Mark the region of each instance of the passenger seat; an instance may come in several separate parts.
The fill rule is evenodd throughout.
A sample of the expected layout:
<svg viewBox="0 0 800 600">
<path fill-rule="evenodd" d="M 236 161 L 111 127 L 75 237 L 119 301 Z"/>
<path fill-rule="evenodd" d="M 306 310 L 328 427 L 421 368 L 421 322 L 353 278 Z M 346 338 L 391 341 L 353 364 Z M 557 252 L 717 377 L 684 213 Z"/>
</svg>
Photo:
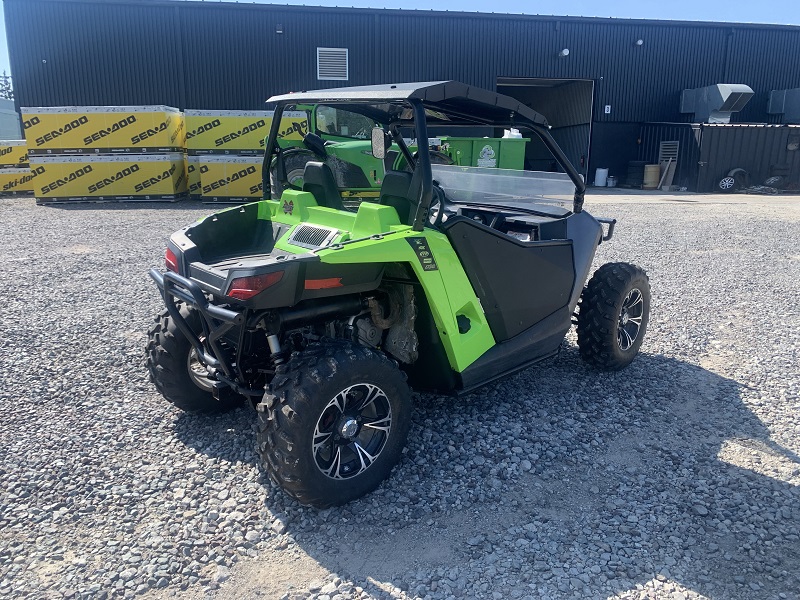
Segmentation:
<svg viewBox="0 0 800 600">
<path fill-rule="evenodd" d="M 340 193 L 336 185 L 335 179 L 332 171 L 328 165 L 321 162 L 311 161 L 305 164 L 303 179 L 303 190 L 313 194 L 319 206 L 340 210 L 345 210 Z"/>
</svg>

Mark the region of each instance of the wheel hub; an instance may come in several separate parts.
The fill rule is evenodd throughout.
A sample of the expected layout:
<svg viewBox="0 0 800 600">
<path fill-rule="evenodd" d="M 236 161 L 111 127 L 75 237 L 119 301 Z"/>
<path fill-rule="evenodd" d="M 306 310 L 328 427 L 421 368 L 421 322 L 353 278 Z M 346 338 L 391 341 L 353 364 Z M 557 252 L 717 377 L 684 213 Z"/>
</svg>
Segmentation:
<svg viewBox="0 0 800 600">
<path fill-rule="evenodd" d="M 344 438 L 349 440 L 354 438 L 358 432 L 359 428 L 359 424 L 357 420 L 351 417 L 346 417 L 340 421 L 338 428 L 339 434 Z"/>
</svg>

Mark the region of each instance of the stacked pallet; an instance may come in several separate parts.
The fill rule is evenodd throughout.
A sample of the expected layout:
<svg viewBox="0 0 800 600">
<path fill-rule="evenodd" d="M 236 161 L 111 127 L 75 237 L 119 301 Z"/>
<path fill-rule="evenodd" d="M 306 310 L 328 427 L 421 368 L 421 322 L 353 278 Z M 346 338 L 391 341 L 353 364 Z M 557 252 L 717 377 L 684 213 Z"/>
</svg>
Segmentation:
<svg viewBox="0 0 800 600">
<path fill-rule="evenodd" d="M 185 144 L 185 125 L 182 113 L 174 108 L 163 106 L 96 107 L 66 107 L 22 108 L 23 124 L 28 147 L 35 194 L 39 203 L 86 201 L 174 201 L 186 196 L 187 178 L 183 153 Z"/>
<path fill-rule="evenodd" d="M 2 140 L 0 144 L 0 193 L 7 195 L 22 193 L 26 194 L 33 191 L 32 174 L 29 166 L 26 140 L 14 140 L 8 141 Z"/>
<path fill-rule="evenodd" d="M 273 111 L 264 111 L 185 110 L 187 133 L 187 171 L 190 195 L 206 202 L 223 202 L 238 203 L 254 201 L 263 198 L 262 165 L 265 142 L 271 127 Z M 290 112 L 283 115 L 281 126 L 281 137 L 290 140 L 300 140 L 307 129 L 307 115 L 303 112 Z"/>
</svg>

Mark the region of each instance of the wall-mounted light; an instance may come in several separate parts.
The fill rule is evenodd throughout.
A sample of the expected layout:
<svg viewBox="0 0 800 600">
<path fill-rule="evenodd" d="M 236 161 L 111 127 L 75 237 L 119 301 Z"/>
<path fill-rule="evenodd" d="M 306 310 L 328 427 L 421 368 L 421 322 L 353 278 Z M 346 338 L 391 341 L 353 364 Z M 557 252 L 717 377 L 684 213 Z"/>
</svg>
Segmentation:
<svg viewBox="0 0 800 600">
<path fill-rule="evenodd" d="M 643 39 L 637 39 L 634 43 L 635 46 L 640 47 L 642 46 L 644 42 Z"/>
<path fill-rule="evenodd" d="M 276 24 L 276 31 L 275 29 L 276 34 L 284 34 L 283 25 L 279 23 L 280 24 Z"/>
<path fill-rule="evenodd" d="M 570 53 L 570 51 L 568 48 L 564 48 L 558 53 L 558 57 L 561 58 L 567 57 Z"/>
</svg>

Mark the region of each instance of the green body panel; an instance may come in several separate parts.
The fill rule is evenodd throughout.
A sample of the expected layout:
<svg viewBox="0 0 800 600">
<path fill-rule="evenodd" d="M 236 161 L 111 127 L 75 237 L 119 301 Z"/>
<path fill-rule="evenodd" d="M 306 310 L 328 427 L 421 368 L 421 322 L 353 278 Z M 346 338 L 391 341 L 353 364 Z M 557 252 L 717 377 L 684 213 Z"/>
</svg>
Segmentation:
<svg viewBox="0 0 800 600">
<path fill-rule="evenodd" d="M 406 225 L 402 225 L 395 210 L 391 207 L 364 202 L 355 213 L 319 207 L 311 193 L 287 190 L 279 201 L 263 201 L 259 203 L 258 218 L 293 226 L 303 223 L 314 224 L 338 229 L 341 233 L 334 241 L 333 245 L 316 251 L 322 262 L 330 264 L 383 263 L 406 263 L 410 265 L 423 288 L 450 364 L 454 371 L 461 372 L 496 343 L 478 299 L 460 262 L 447 237 L 440 232 L 430 229 L 419 232 Z M 307 253 L 311 250 L 291 245 L 287 242 L 293 227 L 275 243 L 275 248 L 285 252 Z M 470 330 L 465 333 L 459 333 L 457 318 L 460 314 L 470 319 Z M 434 260 L 423 264 L 426 251 Z M 291 202 L 291 211 L 285 206 Z"/>
<path fill-rule="evenodd" d="M 411 266 L 424 290 L 450 364 L 454 371 L 461 372 L 496 344 L 479 301 L 456 254 L 445 235 L 437 231 L 428 229 L 419 233 L 408 228 L 378 240 L 370 239 L 351 243 L 343 246 L 320 250 L 318 254 L 323 262 L 334 264 L 383 262 L 407 263 Z M 426 270 L 408 238 L 417 238 L 423 246 L 427 246 L 438 268 L 434 270 Z M 459 314 L 469 318 L 471 326 L 468 332 L 460 334 L 456 318 Z"/>
</svg>

